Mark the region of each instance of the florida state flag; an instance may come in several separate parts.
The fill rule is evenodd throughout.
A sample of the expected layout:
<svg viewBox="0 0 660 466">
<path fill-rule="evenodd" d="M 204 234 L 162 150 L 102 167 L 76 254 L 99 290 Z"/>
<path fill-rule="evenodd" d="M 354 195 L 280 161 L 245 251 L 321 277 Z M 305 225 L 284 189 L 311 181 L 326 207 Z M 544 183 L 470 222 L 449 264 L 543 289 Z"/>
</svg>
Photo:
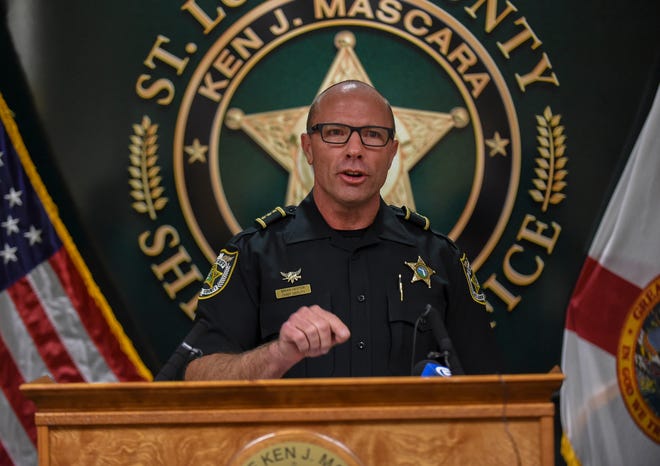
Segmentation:
<svg viewBox="0 0 660 466">
<path fill-rule="evenodd" d="M 657 93 L 651 110 L 599 226 L 571 299 L 567 313 L 563 345 L 562 366 L 566 376 L 561 393 L 561 415 L 563 427 L 562 453 L 568 464 L 599 465 L 653 465 L 660 460 L 660 246 L 660 105 L 660 93 Z"/>
</svg>

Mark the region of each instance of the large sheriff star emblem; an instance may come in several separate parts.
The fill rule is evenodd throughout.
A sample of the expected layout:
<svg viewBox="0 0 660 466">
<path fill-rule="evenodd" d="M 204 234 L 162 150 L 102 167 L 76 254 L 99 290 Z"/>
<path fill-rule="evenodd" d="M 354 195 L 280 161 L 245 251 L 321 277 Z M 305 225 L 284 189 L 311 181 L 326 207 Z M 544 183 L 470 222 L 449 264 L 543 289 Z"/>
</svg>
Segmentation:
<svg viewBox="0 0 660 466">
<path fill-rule="evenodd" d="M 300 145 L 299 136 L 304 130 L 309 106 L 246 115 L 241 109 L 233 108 L 226 113 L 225 123 L 230 129 L 243 130 L 289 173 L 289 178 L 285 204 L 298 204 L 311 189 L 313 182 L 313 173 L 305 158 Z M 457 108 L 448 113 L 423 111 L 398 107 L 393 107 L 399 143 L 399 149 L 394 159 L 381 193 L 386 203 L 401 206 L 405 205 L 415 211 L 415 205 L 409 175 L 410 170 L 453 128 L 464 128 L 469 122 L 468 112 L 463 108 Z M 349 79 L 359 80 L 373 85 L 354 50 L 356 42 L 353 32 L 344 31 L 335 35 L 335 42 L 338 52 L 319 89 L 319 93 L 331 85 Z"/>
</svg>

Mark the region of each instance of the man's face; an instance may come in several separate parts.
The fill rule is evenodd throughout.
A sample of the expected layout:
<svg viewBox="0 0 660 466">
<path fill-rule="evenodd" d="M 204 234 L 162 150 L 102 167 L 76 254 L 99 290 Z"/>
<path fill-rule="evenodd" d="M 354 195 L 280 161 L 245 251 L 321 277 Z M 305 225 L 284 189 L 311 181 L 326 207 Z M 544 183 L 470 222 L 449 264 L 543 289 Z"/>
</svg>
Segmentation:
<svg viewBox="0 0 660 466">
<path fill-rule="evenodd" d="M 353 132 L 346 144 L 332 144 L 324 142 L 318 131 L 311 134 L 302 134 L 301 139 L 302 147 L 314 173 L 314 197 L 318 206 L 336 209 L 357 208 L 379 202 L 379 191 L 385 182 L 389 168 L 398 148 L 398 141 L 390 139 L 384 147 L 372 147 L 363 145 L 357 131 Z M 341 123 L 355 127 L 372 126 L 392 127 L 393 123 L 386 104 L 373 92 L 366 89 L 356 88 L 347 92 L 339 90 L 323 97 L 318 106 L 311 125 L 322 123 Z"/>
</svg>

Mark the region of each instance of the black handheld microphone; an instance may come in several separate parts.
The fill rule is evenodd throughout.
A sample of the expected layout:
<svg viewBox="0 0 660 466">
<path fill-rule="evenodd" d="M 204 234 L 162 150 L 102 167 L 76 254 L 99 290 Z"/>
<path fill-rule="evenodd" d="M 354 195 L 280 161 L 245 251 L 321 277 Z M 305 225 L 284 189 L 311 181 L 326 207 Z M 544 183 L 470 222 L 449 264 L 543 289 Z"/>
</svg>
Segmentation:
<svg viewBox="0 0 660 466">
<path fill-rule="evenodd" d="M 440 355 L 444 358 L 445 366 L 450 369 L 452 375 L 464 375 L 464 373 L 447 331 L 438 311 L 431 304 L 427 304 L 426 309 L 422 315 L 424 317 L 429 319 L 433 334 L 439 347 Z"/>
<path fill-rule="evenodd" d="M 203 355 L 202 351 L 190 345 L 188 342 L 194 343 L 198 337 L 208 329 L 208 324 L 204 321 L 200 319 L 194 326 L 166 363 L 162 367 L 154 379 L 154 381 L 163 381 L 176 380 L 181 378 L 180 372 L 190 361 Z"/>
</svg>

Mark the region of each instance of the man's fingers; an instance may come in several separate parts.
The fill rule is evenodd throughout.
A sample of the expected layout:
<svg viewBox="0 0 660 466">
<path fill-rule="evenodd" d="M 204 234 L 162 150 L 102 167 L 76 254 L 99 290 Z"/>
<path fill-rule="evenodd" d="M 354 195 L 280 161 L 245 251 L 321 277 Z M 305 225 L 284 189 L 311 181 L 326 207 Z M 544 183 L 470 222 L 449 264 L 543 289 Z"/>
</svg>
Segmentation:
<svg viewBox="0 0 660 466">
<path fill-rule="evenodd" d="M 319 305 L 312 305 L 309 309 L 314 315 L 320 317 L 328 327 L 329 333 L 328 335 L 333 339 L 333 344 L 342 343 L 346 341 L 350 336 L 350 332 L 347 326 L 334 314 L 321 308 Z M 324 324 L 323 328 L 326 328 Z"/>
<path fill-rule="evenodd" d="M 290 316 L 281 329 L 280 338 L 295 345 L 298 351 L 306 356 L 318 356 L 327 353 L 334 345 L 345 342 L 350 336 L 350 332 L 344 323 L 335 315 L 315 305 L 310 307 L 303 307 Z"/>
<path fill-rule="evenodd" d="M 305 354 L 310 350 L 310 343 L 304 331 L 290 321 L 286 321 L 282 326 L 280 333 L 280 339 L 288 343 L 293 344 L 298 352 Z"/>
</svg>

